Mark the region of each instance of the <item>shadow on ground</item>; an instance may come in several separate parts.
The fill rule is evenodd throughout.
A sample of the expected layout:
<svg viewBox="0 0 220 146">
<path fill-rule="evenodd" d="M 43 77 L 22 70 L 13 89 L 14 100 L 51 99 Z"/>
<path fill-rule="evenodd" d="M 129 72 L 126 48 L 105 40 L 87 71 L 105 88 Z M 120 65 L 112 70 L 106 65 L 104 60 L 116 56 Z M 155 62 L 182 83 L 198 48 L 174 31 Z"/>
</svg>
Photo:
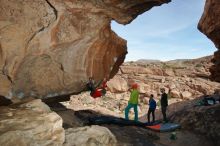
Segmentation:
<svg viewBox="0 0 220 146">
<path fill-rule="evenodd" d="M 139 146 L 155 146 L 154 141 L 158 140 L 159 138 L 157 135 L 150 131 L 142 127 L 134 126 L 126 126 L 111 124 L 102 124 L 101 126 L 107 127 L 116 137 L 116 138 L 119 143 L 119 145 L 134 146 L 132 145 Z M 110 118 L 121 119 L 116 117 L 106 115 L 90 110 L 74 111 L 70 109 L 67 109 L 66 107 L 59 103 L 48 103 L 48 106 L 50 106 L 51 110 L 55 111 L 56 113 L 62 117 L 63 121 L 63 125 L 64 129 L 75 127 L 78 127 L 91 125 L 91 123 L 90 119 L 96 117 L 108 117 Z"/>
<path fill-rule="evenodd" d="M 101 124 L 101 126 L 107 127 L 115 136 L 118 142 L 118 146 L 174 146 L 214 146 L 212 141 L 211 141 L 207 139 L 203 136 L 202 135 L 198 135 L 189 131 L 183 129 L 176 131 L 177 135 L 177 140 L 170 140 L 170 136 L 171 134 L 170 132 L 162 133 L 154 132 L 143 127 L 139 125 L 131 125 L 132 122 L 127 125 L 114 124 L 108 123 L 110 124 Z M 67 109 L 65 106 L 60 103 L 47 103 L 50 108 L 63 118 L 63 125 L 64 129 L 68 129 L 68 128 L 85 126 L 94 125 L 91 123 L 91 119 L 98 117 L 106 117 L 112 119 L 112 118 L 121 120 L 121 118 L 115 117 L 109 115 L 105 115 L 101 113 L 95 111 L 89 110 L 85 110 L 75 111 L 71 109 Z"/>
</svg>

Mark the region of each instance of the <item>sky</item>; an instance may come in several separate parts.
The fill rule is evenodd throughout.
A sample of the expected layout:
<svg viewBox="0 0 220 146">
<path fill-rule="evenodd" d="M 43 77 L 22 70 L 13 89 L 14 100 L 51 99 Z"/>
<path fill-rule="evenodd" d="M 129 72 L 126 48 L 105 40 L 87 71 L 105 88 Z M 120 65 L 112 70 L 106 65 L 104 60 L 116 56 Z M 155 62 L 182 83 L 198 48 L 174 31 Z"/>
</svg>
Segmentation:
<svg viewBox="0 0 220 146">
<path fill-rule="evenodd" d="M 154 7 L 150 10 L 139 16 L 133 21 L 129 24 L 124 26 L 114 21 L 112 21 L 111 27 L 119 36 L 127 40 L 128 52 L 127 56 L 125 61 L 135 61 L 139 59 L 155 59 L 163 61 L 178 59 L 192 59 L 201 57 L 213 54 L 216 49 L 213 43 L 203 34 L 197 29 L 197 25 L 201 16 L 202 15 L 205 3 L 205 0 L 172 0 L 172 2 L 158 7 Z"/>
</svg>

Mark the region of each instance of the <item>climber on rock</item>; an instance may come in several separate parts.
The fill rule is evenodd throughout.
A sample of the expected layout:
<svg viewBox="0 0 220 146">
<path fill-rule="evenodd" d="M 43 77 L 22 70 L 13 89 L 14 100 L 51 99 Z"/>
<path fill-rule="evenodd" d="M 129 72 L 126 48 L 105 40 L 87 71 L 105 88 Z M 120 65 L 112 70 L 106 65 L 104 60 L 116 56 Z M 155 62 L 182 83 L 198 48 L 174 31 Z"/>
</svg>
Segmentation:
<svg viewBox="0 0 220 146">
<path fill-rule="evenodd" d="M 87 82 L 87 87 L 90 92 L 90 95 L 94 98 L 100 97 L 104 95 L 105 95 L 107 86 L 106 84 L 107 82 L 106 78 L 103 79 L 105 80 L 103 80 L 101 88 L 97 88 L 95 87 L 95 83 L 93 77 L 90 77 L 88 83 Z"/>
<path fill-rule="evenodd" d="M 129 120 L 129 119 L 128 115 L 131 108 L 134 108 L 135 117 L 134 119 L 137 123 L 138 119 L 138 108 L 137 110 L 138 106 L 138 101 L 139 95 L 139 91 L 137 90 L 138 86 L 137 84 L 133 84 L 131 89 L 128 89 L 131 91 L 130 98 L 128 102 L 128 105 L 125 109 L 125 119 L 128 120 Z"/>
<path fill-rule="evenodd" d="M 88 80 L 87 86 L 88 90 L 90 90 L 92 92 L 96 91 L 95 90 L 94 80 L 93 77 L 89 77 L 89 82 Z"/>
</svg>

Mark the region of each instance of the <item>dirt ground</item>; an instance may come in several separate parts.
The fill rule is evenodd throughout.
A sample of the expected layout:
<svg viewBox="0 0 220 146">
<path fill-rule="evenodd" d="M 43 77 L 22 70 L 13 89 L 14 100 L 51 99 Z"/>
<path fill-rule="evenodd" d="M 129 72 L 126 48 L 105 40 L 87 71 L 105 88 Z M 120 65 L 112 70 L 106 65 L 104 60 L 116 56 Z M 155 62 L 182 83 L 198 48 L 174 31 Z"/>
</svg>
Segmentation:
<svg viewBox="0 0 220 146">
<path fill-rule="evenodd" d="M 209 140 L 205 137 L 201 135 L 198 135 L 189 131 L 184 131 L 186 130 L 182 129 L 175 131 L 176 133 L 177 139 L 175 140 L 171 140 L 170 138 L 171 132 L 159 133 L 161 132 L 155 132 L 145 128 L 136 126 L 123 126 L 110 124 L 108 125 L 100 125 L 106 127 L 116 136 L 118 142 L 118 146 L 214 146 L 214 144 Z M 100 113 L 93 111 L 89 110 L 85 111 L 75 111 L 67 108 L 61 104 L 54 104 L 52 105 L 48 105 L 52 108 L 51 109 L 58 113 L 62 118 L 64 122 L 63 126 L 65 129 L 73 127 L 79 127 L 87 125 L 87 116 L 93 116 L 98 114 L 102 115 L 102 113 Z M 79 115 L 83 115 L 84 116 L 79 116 Z M 81 113 L 82 112 L 82 114 L 78 114 Z"/>
</svg>

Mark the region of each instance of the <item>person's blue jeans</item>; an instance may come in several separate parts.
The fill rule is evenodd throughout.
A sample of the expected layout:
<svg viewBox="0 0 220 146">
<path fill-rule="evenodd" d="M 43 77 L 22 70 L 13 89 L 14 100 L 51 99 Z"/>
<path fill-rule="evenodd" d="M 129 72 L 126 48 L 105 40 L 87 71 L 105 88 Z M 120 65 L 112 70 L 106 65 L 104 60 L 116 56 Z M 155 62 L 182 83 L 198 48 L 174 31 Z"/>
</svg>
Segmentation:
<svg viewBox="0 0 220 146">
<path fill-rule="evenodd" d="M 128 103 L 128 105 L 125 109 L 125 119 L 128 120 L 129 120 L 129 119 L 128 115 L 131 108 L 134 108 L 135 117 L 134 120 L 137 121 L 138 121 L 138 115 L 137 104 L 134 104 Z"/>
</svg>

